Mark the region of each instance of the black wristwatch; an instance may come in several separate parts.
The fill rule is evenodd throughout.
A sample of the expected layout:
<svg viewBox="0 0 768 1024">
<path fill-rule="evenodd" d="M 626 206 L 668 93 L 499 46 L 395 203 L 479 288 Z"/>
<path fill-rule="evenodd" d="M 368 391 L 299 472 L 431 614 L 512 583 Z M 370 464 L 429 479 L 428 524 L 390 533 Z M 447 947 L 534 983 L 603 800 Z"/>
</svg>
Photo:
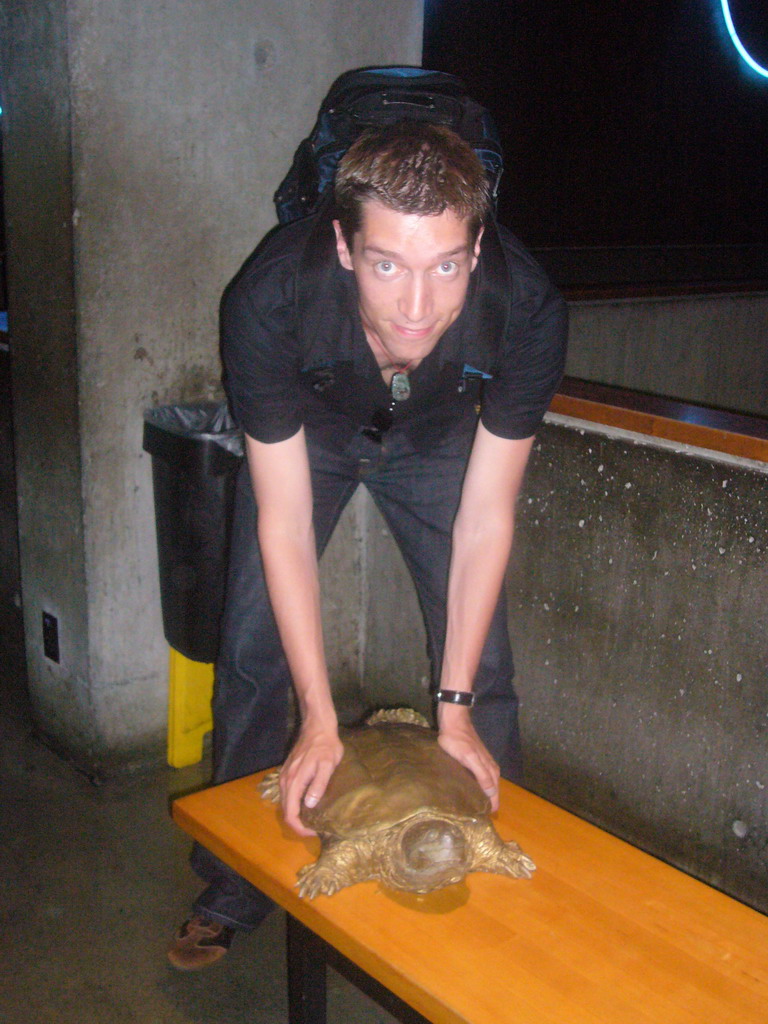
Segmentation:
<svg viewBox="0 0 768 1024">
<path fill-rule="evenodd" d="M 449 703 L 472 707 L 475 702 L 475 694 L 472 692 L 441 689 L 436 692 L 436 700 L 439 702 Z"/>
</svg>

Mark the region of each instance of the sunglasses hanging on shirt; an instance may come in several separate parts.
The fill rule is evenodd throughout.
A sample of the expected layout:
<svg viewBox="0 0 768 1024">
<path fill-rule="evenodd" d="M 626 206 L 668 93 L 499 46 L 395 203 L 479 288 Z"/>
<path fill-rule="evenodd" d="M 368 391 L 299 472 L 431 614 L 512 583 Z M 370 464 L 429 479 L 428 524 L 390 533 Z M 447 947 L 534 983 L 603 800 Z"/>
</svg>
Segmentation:
<svg viewBox="0 0 768 1024">
<path fill-rule="evenodd" d="M 362 428 L 362 434 L 377 443 L 382 443 L 384 434 L 391 428 L 394 418 L 393 414 L 396 403 L 407 400 L 411 395 L 411 389 L 410 380 L 405 370 L 398 370 L 393 374 L 390 384 L 390 391 L 391 399 L 388 409 L 380 408 L 374 411 L 369 426 Z"/>
</svg>

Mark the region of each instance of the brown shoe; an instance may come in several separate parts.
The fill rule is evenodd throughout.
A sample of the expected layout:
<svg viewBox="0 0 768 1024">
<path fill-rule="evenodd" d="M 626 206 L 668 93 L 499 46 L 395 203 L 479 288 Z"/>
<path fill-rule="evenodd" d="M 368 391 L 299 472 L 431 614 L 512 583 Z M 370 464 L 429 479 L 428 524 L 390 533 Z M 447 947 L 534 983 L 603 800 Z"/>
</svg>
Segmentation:
<svg viewBox="0 0 768 1024">
<path fill-rule="evenodd" d="M 194 915 L 182 925 L 175 939 L 168 950 L 168 958 L 173 966 L 180 970 L 196 970 L 208 967 L 221 960 L 229 950 L 234 934 L 234 929 L 212 919 L 199 915 Z"/>
</svg>

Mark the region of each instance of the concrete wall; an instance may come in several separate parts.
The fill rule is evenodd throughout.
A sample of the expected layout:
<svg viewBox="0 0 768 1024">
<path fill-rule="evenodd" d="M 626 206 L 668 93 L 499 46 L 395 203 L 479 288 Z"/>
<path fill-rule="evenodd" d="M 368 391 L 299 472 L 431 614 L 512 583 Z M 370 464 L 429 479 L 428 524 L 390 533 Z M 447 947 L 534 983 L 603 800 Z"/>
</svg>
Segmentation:
<svg viewBox="0 0 768 1024">
<path fill-rule="evenodd" d="M 511 629 L 516 650 L 529 784 L 540 793 L 766 911 L 766 852 L 768 848 L 768 638 L 764 624 L 768 599 L 768 465 L 712 455 L 552 416 L 537 443 L 520 510 L 516 550 L 508 580 Z"/>
<path fill-rule="evenodd" d="M 567 374 L 586 379 L 758 415 L 768 416 L 768 294 L 724 294 L 674 298 L 572 303 L 571 308 L 571 330 Z"/>
<path fill-rule="evenodd" d="M 160 619 L 149 459 L 141 450 L 142 410 L 151 404 L 204 400 L 219 393 L 217 307 L 222 288 L 274 220 L 271 197 L 332 78 L 349 67 L 372 63 L 420 63 L 422 3 L 400 0 L 378 7 L 345 0 L 173 0 L 159 5 L 146 0 L 2 0 L 4 141 L 12 354 L 20 505 L 21 565 L 31 695 L 38 724 L 67 754 L 90 766 L 157 755 L 165 728 L 167 669 Z M 359 624 L 351 609 L 329 626 L 332 654 L 342 679 L 358 661 Z M 62 646 L 59 665 L 42 655 L 41 611 L 57 615 Z M 352 509 L 328 558 L 347 558 L 356 527 Z M 331 608 L 358 597 L 355 588 L 335 585 L 340 573 L 328 571 Z"/>
</svg>

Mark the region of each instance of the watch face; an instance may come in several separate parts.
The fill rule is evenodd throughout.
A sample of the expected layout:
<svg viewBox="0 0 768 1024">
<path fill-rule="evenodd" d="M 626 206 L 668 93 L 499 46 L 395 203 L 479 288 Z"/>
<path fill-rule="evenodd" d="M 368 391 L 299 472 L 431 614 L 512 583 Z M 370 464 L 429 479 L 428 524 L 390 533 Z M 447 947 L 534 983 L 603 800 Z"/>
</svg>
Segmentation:
<svg viewBox="0 0 768 1024">
<path fill-rule="evenodd" d="M 392 397 L 395 401 L 403 401 L 409 398 L 411 393 L 410 381 L 406 373 L 398 371 L 394 373 L 391 381 L 390 390 Z"/>
</svg>

